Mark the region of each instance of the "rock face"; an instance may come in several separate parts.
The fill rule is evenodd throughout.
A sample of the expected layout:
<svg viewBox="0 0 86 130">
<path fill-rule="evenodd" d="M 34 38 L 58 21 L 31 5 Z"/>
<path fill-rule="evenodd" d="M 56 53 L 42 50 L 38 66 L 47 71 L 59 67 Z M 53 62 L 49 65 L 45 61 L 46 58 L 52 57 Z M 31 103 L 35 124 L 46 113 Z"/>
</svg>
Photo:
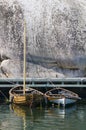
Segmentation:
<svg viewBox="0 0 86 130">
<path fill-rule="evenodd" d="M 27 30 L 26 37 L 27 51 L 26 49 L 27 55 L 26 53 L 27 59 L 27 77 L 52 77 L 50 78 L 57 77 L 85 77 L 86 75 L 86 0 L 32 0 L 0 0 L 0 55 L 1 69 L 0 76 L 3 77 L 21 77 L 23 73 L 23 50 L 24 34 L 23 36 L 24 28 L 24 21 L 26 21 L 26 28 Z"/>
</svg>

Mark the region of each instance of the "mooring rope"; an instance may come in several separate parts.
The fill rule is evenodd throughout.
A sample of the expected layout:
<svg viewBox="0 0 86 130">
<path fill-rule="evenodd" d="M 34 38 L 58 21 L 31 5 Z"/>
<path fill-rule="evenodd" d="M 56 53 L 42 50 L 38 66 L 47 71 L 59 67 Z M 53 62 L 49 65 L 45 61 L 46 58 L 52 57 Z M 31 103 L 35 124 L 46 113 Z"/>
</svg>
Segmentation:
<svg viewBox="0 0 86 130">
<path fill-rule="evenodd" d="M 5 94 L 0 90 L 0 92 L 4 97 L 6 100 L 6 101 L 10 101 L 9 100 Z"/>
</svg>

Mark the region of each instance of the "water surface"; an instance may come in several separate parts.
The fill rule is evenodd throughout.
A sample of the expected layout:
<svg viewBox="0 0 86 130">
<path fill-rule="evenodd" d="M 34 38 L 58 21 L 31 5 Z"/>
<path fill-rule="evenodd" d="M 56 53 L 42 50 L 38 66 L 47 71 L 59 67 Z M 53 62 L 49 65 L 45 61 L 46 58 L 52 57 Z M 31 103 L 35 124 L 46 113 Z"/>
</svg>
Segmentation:
<svg viewBox="0 0 86 130">
<path fill-rule="evenodd" d="M 38 108 L 30 109 L 26 107 L 21 107 L 13 105 L 6 105 L 1 104 L 0 107 L 0 130 L 86 130 L 86 99 L 83 103 L 83 101 L 78 104 L 72 106 L 64 109 L 65 108 Z"/>
</svg>

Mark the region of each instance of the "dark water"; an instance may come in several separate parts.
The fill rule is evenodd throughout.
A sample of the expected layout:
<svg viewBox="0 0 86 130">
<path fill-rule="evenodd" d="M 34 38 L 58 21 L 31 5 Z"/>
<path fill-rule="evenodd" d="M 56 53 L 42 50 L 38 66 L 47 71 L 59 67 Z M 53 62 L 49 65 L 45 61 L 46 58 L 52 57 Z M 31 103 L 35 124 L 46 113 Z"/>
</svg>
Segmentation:
<svg viewBox="0 0 86 130">
<path fill-rule="evenodd" d="M 6 105 L 1 104 L 0 107 L 0 130 L 86 130 L 86 100 L 85 100 L 75 105 L 64 109 L 62 108 L 38 108 L 30 109 L 26 107 L 20 107 L 13 105 Z"/>
</svg>

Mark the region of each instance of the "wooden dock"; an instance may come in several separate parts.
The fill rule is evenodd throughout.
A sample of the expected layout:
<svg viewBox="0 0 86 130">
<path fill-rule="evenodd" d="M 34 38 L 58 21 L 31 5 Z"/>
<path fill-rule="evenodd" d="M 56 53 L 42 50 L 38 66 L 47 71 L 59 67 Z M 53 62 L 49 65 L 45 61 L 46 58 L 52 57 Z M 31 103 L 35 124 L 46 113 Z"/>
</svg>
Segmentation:
<svg viewBox="0 0 86 130">
<path fill-rule="evenodd" d="M 26 85 L 29 87 L 82 87 L 80 88 L 86 87 L 86 78 L 82 77 L 84 78 L 26 78 Z M 4 88 L 9 87 L 7 88 L 13 87 L 17 85 L 22 85 L 23 83 L 23 78 L 1 78 L 0 81 L 0 88 L 2 88 L 6 87 Z"/>
</svg>

